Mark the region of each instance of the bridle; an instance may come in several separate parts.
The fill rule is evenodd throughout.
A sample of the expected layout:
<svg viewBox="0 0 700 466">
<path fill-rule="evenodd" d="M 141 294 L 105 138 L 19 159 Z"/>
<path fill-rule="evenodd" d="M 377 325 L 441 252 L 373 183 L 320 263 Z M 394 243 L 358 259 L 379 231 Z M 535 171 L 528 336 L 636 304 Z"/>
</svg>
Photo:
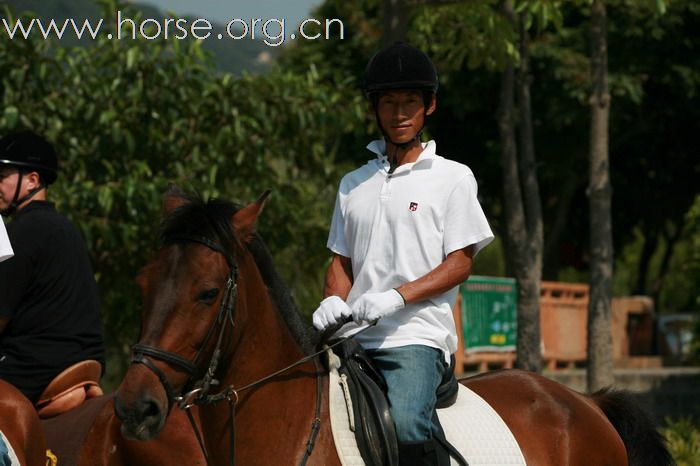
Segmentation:
<svg viewBox="0 0 700 466">
<path fill-rule="evenodd" d="M 205 237 L 193 236 L 173 236 L 165 239 L 164 245 L 178 243 L 196 243 L 201 244 L 224 256 L 229 266 L 229 271 L 223 297 L 215 320 L 193 360 L 188 360 L 175 353 L 163 350 L 154 346 L 137 343 L 132 347 L 132 363 L 142 364 L 152 371 L 157 377 L 165 390 L 168 400 L 168 415 L 171 410 L 174 402 L 181 403 L 189 403 L 207 395 L 212 385 L 220 383 L 214 377 L 220 359 L 224 333 L 226 329 L 225 322 L 230 322 L 232 331 L 235 326 L 234 316 L 237 293 L 237 266 L 231 255 L 219 244 Z M 184 401 L 181 396 L 176 396 L 171 384 L 165 375 L 148 357 L 165 362 L 186 372 L 189 377 L 184 389 L 191 388 Z M 197 370 L 200 365 L 203 352 L 207 347 L 218 326 L 219 332 L 215 348 L 204 376 L 199 380 L 193 383 Z"/>
<path fill-rule="evenodd" d="M 214 394 L 209 394 L 212 387 L 221 383 L 214 378 L 221 356 L 223 344 L 226 327 L 225 323 L 229 321 L 232 335 L 235 324 L 235 308 L 237 297 L 237 287 L 238 267 L 231 254 L 218 243 L 207 238 L 199 236 L 178 235 L 165 238 L 162 245 L 181 243 L 195 243 L 203 245 L 214 251 L 223 255 L 229 266 L 226 288 L 215 320 L 192 361 L 175 353 L 163 350 L 154 346 L 137 343 L 132 348 L 132 363 L 142 364 L 154 373 L 165 390 L 168 400 L 167 417 L 174 404 L 186 412 L 207 463 L 211 464 L 204 443 L 202 435 L 191 412 L 192 407 L 216 403 L 224 400 L 228 402 L 230 413 L 228 422 L 230 447 L 230 465 L 235 466 L 235 407 L 239 398 L 239 393 L 269 381 L 284 372 L 303 363 L 313 360 L 316 367 L 316 380 L 317 390 L 315 415 L 304 454 L 299 464 L 304 466 L 313 450 L 320 427 L 321 396 L 322 390 L 321 376 L 322 372 L 317 357 L 326 350 L 320 351 L 305 357 L 298 361 L 257 381 L 236 389 L 232 385 Z M 164 373 L 152 362 L 151 358 L 179 368 L 190 375 L 181 393 L 177 395 Z M 193 382 L 197 375 L 197 369 L 200 365 L 202 356 L 218 327 L 217 341 L 206 371 L 200 379 Z"/>
</svg>

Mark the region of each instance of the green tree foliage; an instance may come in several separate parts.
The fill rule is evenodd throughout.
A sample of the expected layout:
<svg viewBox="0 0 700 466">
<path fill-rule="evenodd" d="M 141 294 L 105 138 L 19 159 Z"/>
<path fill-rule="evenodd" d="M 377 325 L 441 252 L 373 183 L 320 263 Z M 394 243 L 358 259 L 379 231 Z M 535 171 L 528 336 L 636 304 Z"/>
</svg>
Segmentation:
<svg viewBox="0 0 700 466">
<path fill-rule="evenodd" d="M 336 185 L 345 166 L 337 162 L 353 144 L 356 122 L 364 117 L 358 95 L 335 83 L 329 86 L 312 70 L 296 73 L 278 68 L 263 77 L 219 75 L 198 43 L 155 41 L 112 41 L 102 38 L 89 47 L 66 48 L 43 40 L 0 40 L 0 95 L 2 99 L 0 133 L 28 127 L 46 135 L 57 146 L 61 167 L 60 178 L 49 194 L 59 208 L 80 226 L 89 247 L 101 292 L 106 336 L 112 360 L 125 362 L 129 347 L 137 338 L 139 295 L 133 279 L 156 245 L 161 195 L 170 181 L 202 194 L 249 202 L 270 187 L 273 191 L 259 228 L 304 312 L 311 312 L 320 299 L 327 256 L 325 243 Z M 119 377 L 119 367 L 112 367 L 112 377 Z"/>
<path fill-rule="evenodd" d="M 362 79 L 362 75 L 369 56 L 378 49 L 381 39 L 381 10 L 378 0 L 358 0 L 351 2 L 339 0 L 326 0 L 311 15 L 317 18 L 336 18 L 341 20 L 345 26 L 345 38 L 341 41 L 306 41 L 293 43 L 280 57 L 280 64 L 286 68 L 302 71 L 312 66 L 318 68 L 318 72 L 326 79 L 341 82 L 350 80 L 359 88 Z"/>
<path fill-rule="evenodd" d="M 697 101 L 698 85 L 697 41 L 692 33 L 700 19 L 698 7 L 693 2 L 673 1 L 659 7 L 653 2 L 608 2 L 608 20 L 610 88 L 613 100 L 610 125 L 611 174 L 613 187 L 613 230 L 617 261 L 614 287 L 616 294 L 649 294 L 656 298 L 658 310 L 686 310 L 692 308 L 693 302 L 670 298 L 669 291 L 687 296 L 697 284 L 679 289 L 664 283 L 681 275 L 680 270 L 671 266 L 687 247 L 687 237 L 683 236 L 685 217 L 697 191 L 700 168 L 692 140 L 698 129 Z M 561 28 L 543 33 L 533 55 L 538 57 L 539 69 L 535 80 L 537 107 L 541 109 L 540 137 L 552 143 L 540 146 L 545 162 L 542 167 L 543 183 L 550 199 L 548 239 L 552 252 L 546 272 L 553 279 L 560 265 L 575 265 L 586 260 L 585 235 L 586 216 L 577 214 L 586 196 L 580 176 L 585 174 L 582 149 L 586 147 L 586 112 L 588 79 L 585 36 L 587 9 L 568 4 L 564 10 L 564 22 Z M 555 228 L 562 211 L 567 213 L 568 227 Z M 636 247 L 631 261 L 625 249 L 630 246 Z M 570 251 L 568 260 L 559 253 L 563 250 Z"/>
<path fill-rule="evenodd" d="M 700 427 L 690 419 L 684 418 L 676 420 L 666 419 L 667 425 L 662 431 L 667 443 L 669 450 L 678 466 L 700 466 Z"/>
</svg>

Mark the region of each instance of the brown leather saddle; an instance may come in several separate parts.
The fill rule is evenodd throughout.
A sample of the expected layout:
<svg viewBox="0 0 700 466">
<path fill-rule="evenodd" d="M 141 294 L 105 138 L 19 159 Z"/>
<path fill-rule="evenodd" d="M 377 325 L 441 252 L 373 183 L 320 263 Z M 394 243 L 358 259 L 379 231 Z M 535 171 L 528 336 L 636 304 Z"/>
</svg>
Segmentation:
<svg viewBox="0 0 700 466">
<path fill-rule="evenodd" d="M 41 395 L 35 407 L 41 420 L 53 417 L 71 410 L 82 404 L 88 399 L 100 396 L 103 392 L 99 385 L 99 381 L 102 371 L 102 365 L 97 360 L 85 360 L 67 368 L 54 378 Z"/>
</svg>

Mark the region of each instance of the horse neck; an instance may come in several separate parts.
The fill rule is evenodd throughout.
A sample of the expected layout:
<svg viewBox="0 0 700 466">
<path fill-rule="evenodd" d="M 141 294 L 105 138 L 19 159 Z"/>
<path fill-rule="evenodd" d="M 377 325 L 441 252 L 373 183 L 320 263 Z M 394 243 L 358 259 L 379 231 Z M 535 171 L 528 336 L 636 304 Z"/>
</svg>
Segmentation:
<svg viewBox="0 0 700 466">
<path fill-rule="evenodd" d="M 270 380 L 238 393 L 238 402 L 235 407 L 236 443 L 238 450 L 236 454 L 237 463 L 244 464 L 252 463 L 267 464 L 261 459 L 273 454 L 280 458 L 294 458 L 304 447 L 309 434 L 310 423 L 315 414 L 316 386 L 316 369 L 312 361 L 283 373 Z M 251 256 L 247 255 L 239 262 L 240 272 L 238 284 L 239 296 L 237 304 L 233 352 L 224 377 L 223 386 L 244 387 L 296 362 L 304 357 L 304 353 L 284 321 L 272 299 Z M 228 464 L 230 442 L 228 438 L 230 412 L 221 405 L 202 408 L 202 421 L 216 464 Z M 284 439 L 275 437 L 284 432 Z"/>
<path fill-rule="evenodd" d="M 268 287 L 265 283 L 251 255 L 246 253 L 241 261 L 241 268 L 247 271 L 241 274 L 238 283 L 239 297 L 236 324 L 233 352 L 226 379 L 239 386 L 250 383 L 303 358 L 304 352 L 294 337 L 269 293 Z"/>
</svg>

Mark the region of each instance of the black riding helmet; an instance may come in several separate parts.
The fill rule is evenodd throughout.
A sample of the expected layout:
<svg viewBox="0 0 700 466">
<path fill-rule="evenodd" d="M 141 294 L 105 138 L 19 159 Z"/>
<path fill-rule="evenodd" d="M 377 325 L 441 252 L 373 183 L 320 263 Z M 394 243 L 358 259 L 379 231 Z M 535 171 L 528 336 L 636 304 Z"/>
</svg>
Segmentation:
<svg viewBox="0 0 700 466">
<path fill-rule="evenodd" d="M 0 140 L 0 165 L 15 166 L 19 171 L 20 175 L 13 200 L 8 208 L 1 214 L 8 215 L 15 213 L 18 207 L 47 186 L 54 182 L 57 177 L 58 165 L 57 157 L 54 148 L 47 140 L 31 131 L 26 130 L 9 134 Z M 40 176 L 41 185 L 19 199 L 19 195 L 24 174 L 35 170 Z"/>
<path fill-rule="evenodd" d="M 57 157 L 54 148 L 47 140 L 31 131 L 25 130 L 10 134 L 0 139 L 0 165 L 9 165 L 14 166 L 24 172 L 31 171 L 35 171 L 39 173 L 42 183 L 48 185 L 54 182 L 57 176 L 58 166 Z"/>
<path fill-rule="evenodd" d="M 428 56 L 420 50 L 404 42 L 397 42 L 377 52 L 369 61 L 365 71 L 364 91 L 369 96 L 379 91 L 394 89 L 418 89 L 425 90 L 435 93 L 438 88 L 438 76 L 434 65 Z"/>
<path fill-rule="evenodd" d="M 423 98 L 426 109 L 430 104 L 432 97 L 437 91 L 439 84 L 436 68 L 430 58 L 422 51 L 404 42 L 397 42 L 377 52 L 369 61 L 366 68 L 363 89 L 366 95 L 372 102 L 376 112 L 377 102 L 382 91 L 404 89 L 417 89 L 423 91 Z M 379 116 L 375 115 L 379 127 L 386 140 L 399 148 L 405 148 L 421 137 L 423 129 L 422 127 L 411 140 L 404 143 L 397 143 L 391 140 L 379 121 Z"/>
</svg>

